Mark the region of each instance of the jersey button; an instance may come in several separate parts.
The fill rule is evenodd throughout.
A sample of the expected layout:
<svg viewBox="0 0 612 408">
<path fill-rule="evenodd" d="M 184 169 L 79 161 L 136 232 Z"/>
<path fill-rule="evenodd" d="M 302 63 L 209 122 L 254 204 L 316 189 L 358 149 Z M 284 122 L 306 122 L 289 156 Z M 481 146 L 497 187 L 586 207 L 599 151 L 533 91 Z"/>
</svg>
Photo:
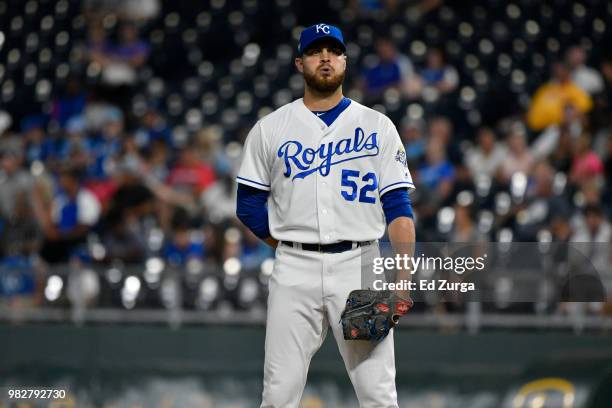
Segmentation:
<svg viewBox="0 0 612 408">
<path fill-rule="evenodd" d="M 330 238 L 330 235 L 325 235 L 325 237 L 324 237 L 327 242 Z"/>
<path fill-rule="evenodd" d="M 321 184 L 322 186 L 326 186 L 326 182 L 322 182 Z"/>
<path fill-rule="evenodd" d="M 322 212 L 323 214 L 327 214 L 327 209 L 323 209 Z"/>
</svg>

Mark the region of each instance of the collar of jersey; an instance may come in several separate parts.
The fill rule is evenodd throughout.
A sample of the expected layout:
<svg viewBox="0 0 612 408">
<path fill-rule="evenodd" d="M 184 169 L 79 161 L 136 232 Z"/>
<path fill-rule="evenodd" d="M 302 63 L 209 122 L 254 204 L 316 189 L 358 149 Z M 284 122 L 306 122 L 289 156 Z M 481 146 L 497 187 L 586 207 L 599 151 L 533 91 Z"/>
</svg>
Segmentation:
<svg viewBox="0 0 612 408">
<path fill-rule="evenodd" d="M 311 123 L 318 129 L 324 131 L 324 133 L 327 133 L 336 127 L 336 126 L 347 113 L 352 110 L 355 101 L 351 100 L 350 105 L 343 111 L 340 114 L 332 124 L 328 126 L 319 118 L 315 115 L 308 109 L 304 103 L 303 98 L 301 98 L 296 101 L 301 111 L 301 114 L 305 119 Z"/>
</svg>

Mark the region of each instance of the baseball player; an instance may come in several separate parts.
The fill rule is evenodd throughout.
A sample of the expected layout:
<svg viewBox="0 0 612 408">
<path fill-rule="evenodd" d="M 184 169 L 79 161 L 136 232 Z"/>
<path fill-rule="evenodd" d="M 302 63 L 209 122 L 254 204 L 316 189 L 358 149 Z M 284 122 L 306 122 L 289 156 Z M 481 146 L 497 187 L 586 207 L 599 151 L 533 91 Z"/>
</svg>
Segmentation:
<svg viewBox="0 0 612 408">
<path fill-rule="evenodd" d="M 393 247 L 415 241 L 413 218 L 408 191 L 414 187 L 407 165 L 405 152 L 394 124 L 384 115 L 343 96 L 342 85 L 346 69 L 345 45 L 341 31 L 330 24 L 317 24 L 304 29 L 301 34 L 295 65 L 305 80 L 304 96 L 278 109 L 257 122 L 247 136 L 242 164 L 237 177 L 238 187 L 237 217 L 259 237 L 276 249 L 276 258 L 269 288 L 265 350 L 264 383 L 261 407 L 298 407 L 306 381 L 309 364 L 331 327 L 361 407 L 397 407 L 393 331 L 381 341 L 344 340 L 340 318 L 349 293 L 361 287 L 362 253 L 373 248 L 378 251 L 377 242 L 384 234 L 386 225 Z"/>
</svg>

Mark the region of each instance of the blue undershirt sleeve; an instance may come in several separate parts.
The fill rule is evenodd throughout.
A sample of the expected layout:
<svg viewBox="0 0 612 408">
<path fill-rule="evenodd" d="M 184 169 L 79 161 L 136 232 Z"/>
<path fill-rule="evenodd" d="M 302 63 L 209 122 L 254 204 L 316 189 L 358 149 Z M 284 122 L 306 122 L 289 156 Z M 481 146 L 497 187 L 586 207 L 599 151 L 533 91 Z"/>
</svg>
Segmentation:
<svg viewBox="0 0 612 408">
<path fill-rule="evenodd" d="M 389 225 L 396 217 L 405 216 L 414 219 L 414 216 L 407 188 L 399 188 L 389 191 L 382 195 L 381 200 L 387 225 Z"/>
<path fill-rule="evenodd" d="M 269 192 L 238 183 L 236 216 L 260 239 L 265 239 L 270 237 L 267 206 L 266 205 L 269 194 Z"/>
</svg>

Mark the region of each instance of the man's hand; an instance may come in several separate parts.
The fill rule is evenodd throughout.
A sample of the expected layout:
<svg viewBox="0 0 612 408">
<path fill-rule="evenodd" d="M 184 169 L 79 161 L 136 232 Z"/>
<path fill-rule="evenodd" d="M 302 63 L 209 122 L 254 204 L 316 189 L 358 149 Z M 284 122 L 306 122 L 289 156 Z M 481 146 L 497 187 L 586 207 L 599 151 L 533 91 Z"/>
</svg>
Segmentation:
<svg viewBox="0 0 612 408">
<path fill-rule="evenodd" d="M 273 248 L 276 248 L 278 245 L 278 240 L 275 239 L 270 236 L 264 240 L 264 242 Z"/>
</svg>

